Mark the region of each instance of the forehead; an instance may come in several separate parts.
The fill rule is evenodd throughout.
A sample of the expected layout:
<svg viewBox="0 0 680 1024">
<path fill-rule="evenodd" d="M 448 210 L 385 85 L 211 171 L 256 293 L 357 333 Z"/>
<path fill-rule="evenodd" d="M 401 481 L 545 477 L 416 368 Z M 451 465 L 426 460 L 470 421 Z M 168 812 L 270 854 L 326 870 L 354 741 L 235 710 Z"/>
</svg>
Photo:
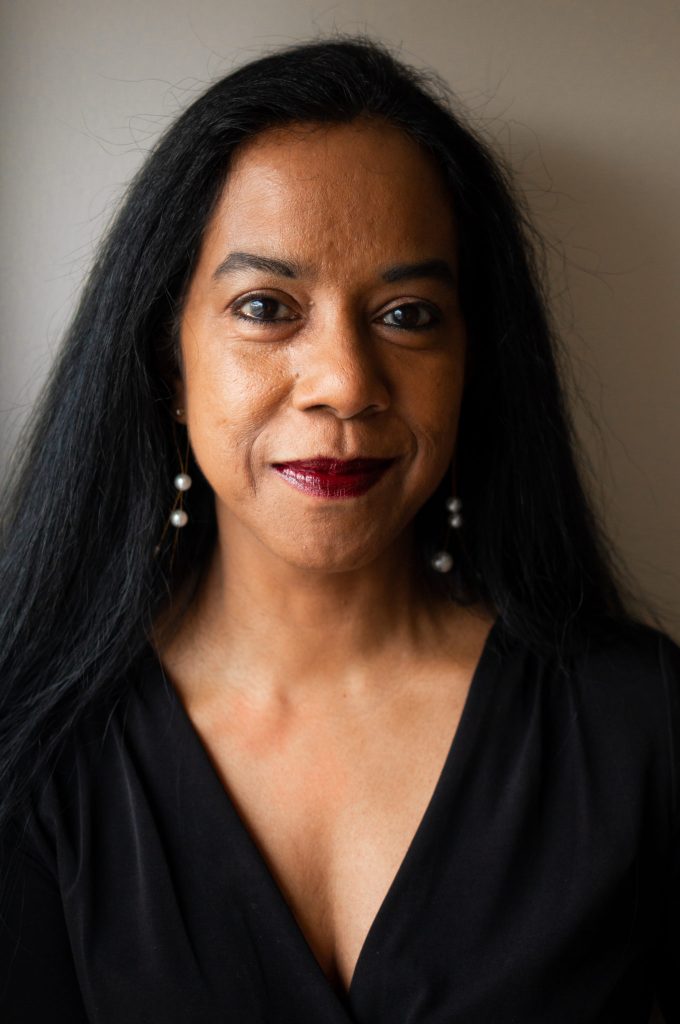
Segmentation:
<svg viewBox="0 0 680 1024">
<path fill-rule="evenodd" d="M 205 246 L 216 258 L 222 250 L 234 249 L 285 254 L 310 261 L 320 268 L 373 260 L 380 263 L 422 255 L 455 258 L 455 229 L 452 203 L 441 172 L 434 159 L 398 128 L 381 122 L 359 121 L 343 125 L 321 126 L 299 125 L 263 132 L 236 151 L 225 187 L 205 235 Z"/>
</svg>

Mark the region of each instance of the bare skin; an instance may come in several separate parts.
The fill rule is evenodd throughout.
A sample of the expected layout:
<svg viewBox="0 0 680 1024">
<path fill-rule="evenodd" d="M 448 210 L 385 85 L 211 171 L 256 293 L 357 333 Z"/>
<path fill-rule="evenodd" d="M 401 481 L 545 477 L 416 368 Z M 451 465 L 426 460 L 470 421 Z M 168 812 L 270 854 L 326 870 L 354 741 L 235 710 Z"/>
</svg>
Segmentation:
<svg viewBox="0 0 680 1024">
<path fill-rule="evenodd" d="M 454 461 L 467 343 L 455 284 L 457 265 L 454 215 L 438 170 L 413 142 L 391 127 L 366 122 L 313 130 L 307 126 L 263 133 L 240 151 L 206 234 L 183 314 L 181 337 L 183 372 L 175 391 L 196 457 L 215 493 L 219 540 L 198 596 L 172 638 L 159 639 L 160 655 L 220 777 L 267 862 L 320 966 L 339 990 L 348 990 L 363 943 L 429 802 L 455 731 L 494 614 L 481 606 L 467 610 L 432 598 L 416 584 L 411 520 Z M 305 494 L 280 477 L 272 463 L 319 456 L 396 456 L 391 469 L 364 495 L 342 499 Z M 286 262 L 294 277 L 286 269 L 223 262 L 235 251 Z M 430 266 L 387 281 L 386 270 L 407 264 Z M 408 330 L 395 309 L 409 308 Z"/>
</svg>

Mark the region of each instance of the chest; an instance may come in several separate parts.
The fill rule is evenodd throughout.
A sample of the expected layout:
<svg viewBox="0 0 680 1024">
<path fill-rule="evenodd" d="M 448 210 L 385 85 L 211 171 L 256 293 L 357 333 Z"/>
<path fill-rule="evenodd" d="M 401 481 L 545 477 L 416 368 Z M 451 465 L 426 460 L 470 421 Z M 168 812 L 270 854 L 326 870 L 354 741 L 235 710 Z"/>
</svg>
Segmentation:
<svg viewBox="0 0 680 1024">
<path fill-rule="evenodd" d="M 335 988 L 348 991 L 361 950 L 426 812 L 454 741 L 470 681 L 469 675 L 461 674 L 453 685 L 434 689 L 437 696 L 394 704 L 364 716 L 328 715 L 300 723 L 270 716 L 218 715 L 195 711 L 191 716 L 210 760 L 280 890 L 321 969 Z"/>
<path fill-rule="evenodd" d="M 664 743 L 660 733 L 649 750 L 643 708 L 626 728 L 615 718 L 622 699 L 617 685 L 607 706 L 558 679 L 527 674 L 526 659 L 484 660 L 459 721 L 460 695 L 351 716 L 329 711 L 302 724 L 264 715 L 206 714 L 191 708 L 192 727 L 162 678 L 108 731 L 114 755 L 90 810 L 67 823 L 59 869 L 67 924 L 93 1022 L 107 1024 L 130 1018 L 199 1024 L 231 1018 L 259 1024 L 297 1024 L 301 1021 L 444 1022 L 531 1024 L 646 1020 L 651 984 L 649 974 L 669 904 L 668 759 L 649 760 Z M 60 805 L 71 807 L 74 784 L 69 772 Z M 332 988 L 348 994 L 346 1013 Z"/>
</svg>

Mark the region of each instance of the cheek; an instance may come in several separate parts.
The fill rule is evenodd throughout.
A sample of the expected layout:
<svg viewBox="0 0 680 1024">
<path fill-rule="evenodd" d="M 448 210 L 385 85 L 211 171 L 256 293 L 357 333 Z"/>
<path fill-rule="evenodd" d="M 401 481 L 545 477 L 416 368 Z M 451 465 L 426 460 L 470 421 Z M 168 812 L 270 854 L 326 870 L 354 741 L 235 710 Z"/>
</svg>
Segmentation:
<svg viewBox="0 0 680 1024">
<path fill-rule="evenodd" d="M 226 351 L 215 358 L 188 358 L 185 363 L 186 406 L 190 439 L 195 457 L 213 488 L 219 492 L 219 481 L 250 467 L 257 456 L 254 452 L 259 438 L 277 414 L 288 391 L 287 375 L 279 360 L 268 358 L 262 353 L 245 354 Z"/>
<path fill-rule="evenodd" d="M 404 406 L 408 410 L 407 416 L 417 440 L 421 455 L 439 471 L 447 465 L 452 456 L 457 431 L 463 387 L 463 366 L 457 361 L 453 363 L 447 361 L 437 365 L 436 371 L 420 379 L 414 376 L 403 396 Z"/>
</svg>

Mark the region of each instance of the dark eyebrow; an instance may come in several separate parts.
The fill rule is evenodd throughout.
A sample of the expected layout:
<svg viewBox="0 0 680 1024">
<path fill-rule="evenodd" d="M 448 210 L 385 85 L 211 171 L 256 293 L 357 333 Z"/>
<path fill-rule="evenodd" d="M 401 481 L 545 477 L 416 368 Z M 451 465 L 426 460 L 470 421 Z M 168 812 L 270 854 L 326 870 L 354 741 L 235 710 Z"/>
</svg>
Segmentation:
<svg viewBox="0 0 680 1024">
<path fill-rule="evenodd" d="M 245 252 L 237 251 L 229 254 L 219 265 L 213 273 L 213 280 L 217 280 L 231 272 L 246 269 L 255 269 L 288 278 L 296 278 L 302 275 L 302 269 L 294 263 Z M 417 278 L 434 278 L 454 287 L 456 283 L 453 269 L 445 259 L 435 258 L 419 262 L 394 265 L 384 270 L 381 275 L 382 279 L 388 283 Z"/>
<path fill-rule="evenodd" d="M 381 275 L 386 282 L 391 283 L 413 278 L 434 278 L 454 287 L 456 283 L 455 275 L 451 266 L 446 260 L 436 258 L 412 264 L 400 264 L 387 268 Z"/>
<path fill-rule="evenodd" d="M 212 275 L 214 281 L 233 271 L 244 269 L 254 269 L 272 273 L 276 275 L 291 278 L 300 277 L 300 268 L 294 264 L 264 256 L 243 252 L 232 252 L 221 262 Z"/>
</svg>

